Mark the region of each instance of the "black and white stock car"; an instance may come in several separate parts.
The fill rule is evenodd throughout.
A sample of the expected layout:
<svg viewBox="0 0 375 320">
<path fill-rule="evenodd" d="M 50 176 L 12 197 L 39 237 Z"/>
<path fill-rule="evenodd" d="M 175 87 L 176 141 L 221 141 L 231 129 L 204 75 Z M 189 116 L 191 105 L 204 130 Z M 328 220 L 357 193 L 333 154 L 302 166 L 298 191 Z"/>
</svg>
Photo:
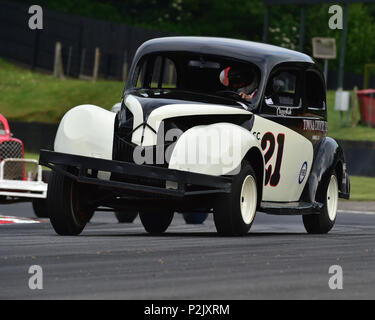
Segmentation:
<svg viewBox="0 0 375 320">
<path fill-rule="evenodd" d="M 97 208 L 115 211 L 139 212 L 142 223 L 149 233 L 162 233 L 168 228 L 175 212 L 212 212 L 217 232 L 222 235 L 244 235 L 249 231 L 257 211 L 282 215 L 300 214 L 308 233 L 328 233 L 335 223 L 339 197 L 349 199 L 350 187 L 343 151 L 334 139 L 328 137 L 326 94 L 324 78 L 312 59 L 305 54 L 270 45 L 229 39 L 194 37 L 170 37 L 147 41 L 136 51 L 118 114 L 92 105 L 77 106 L 66 113 L 59 126 L 55 141 L 54 151 L 41 150 L 40 163 L 53 169 L 49 184 L 47 204 L 52 225 L 59 235 L 75 235 L 80 233 Z"/>
</svg>

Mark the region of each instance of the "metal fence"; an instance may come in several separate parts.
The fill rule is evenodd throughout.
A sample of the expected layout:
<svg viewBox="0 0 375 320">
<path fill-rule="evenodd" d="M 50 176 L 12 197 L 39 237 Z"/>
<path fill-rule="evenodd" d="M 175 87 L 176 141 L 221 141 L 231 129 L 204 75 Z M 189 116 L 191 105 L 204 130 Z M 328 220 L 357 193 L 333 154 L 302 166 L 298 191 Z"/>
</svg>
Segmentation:
<svg viewBox="0 0 375 320">
<path fill-rule="evenodd" d="M 31 16 L 28 12 L 28 6 L 23 4 L 0 0 L 0 56 L 29 65 L 33 68 L 39 68 L 52 71 L 54 63 L 55 45 L 57 41 L 61 42 L 64 73 L 74 77 L 81 73 L 86 74 L 91 74 L 93 68 L 95 47 L 100 47 L 101 56 L 99 74 L 105 77 L 121 79 L 122 75 L 122 69 L 124 62 L 130 64 L 136 50 L 144 41 L 154 38 L 168 35 L 166 33 L 104 21 L 60 13 L 43 9 L 43 30 L 31 30 L 28 26 L 28 21 Z"/>
<path fill-rule="evenodd" d="M 58 40 L 62 45 L 62 55 L 64 74 L 75 77 L 81 74 L 91 75 L 93 70 L 95 50 L 96 46 L 100 48 L 101 56 L 99 72 L 100 76 L 122 80 L 124 62 L 130 64 L 137 48 L 145 41 L 157 37 L 168 36 L 167 33 L 135 27 L 68 14 L 59 13 L 45 9 L 43 11 L 43 30 L 30 30 L 28 26 L 29 14 L 27 5 L 0 0 L 0 56 L 34 67 L 52 71 L 54 63 L 55 45 Z M 363 85 L 363 75 L 345 73 L 344 82 L 344 88 L 351 90 L 356 85 L 361 89 Z M 329 71 L 327 89 L 336 89 L 337 81 L 337 71 Z M 375 79 L 372 77 L 370 86 L 375 88 Z"/>
<path fill-rule="evenodd" d="M 14 137 L 19 139 L 23 142 L 26 149 L 31 152 L 39 152 L 40 149 L 48 149 L 53 150 L 54 146 L 54 141 L 58 127 L 57 124 L 44 123 L 34 122 L 10 122 L 9 124 Z"/>
</svg>

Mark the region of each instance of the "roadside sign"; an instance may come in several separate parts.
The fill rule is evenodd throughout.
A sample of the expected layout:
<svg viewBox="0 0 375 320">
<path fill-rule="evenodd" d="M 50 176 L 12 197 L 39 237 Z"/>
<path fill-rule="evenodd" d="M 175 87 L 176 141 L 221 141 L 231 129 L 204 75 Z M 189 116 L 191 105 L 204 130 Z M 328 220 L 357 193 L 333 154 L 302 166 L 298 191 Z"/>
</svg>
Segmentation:
<svg viewBox="0 0 375 320">
<path fill-rule="evenodd" d="M 312 37 L 313 56 L 314 58 L 327 59 L 335 59 L 336 57 L 336 43 L 335 38 L 330 38 L 314 37 L 313 39 Z"/>
</svg>

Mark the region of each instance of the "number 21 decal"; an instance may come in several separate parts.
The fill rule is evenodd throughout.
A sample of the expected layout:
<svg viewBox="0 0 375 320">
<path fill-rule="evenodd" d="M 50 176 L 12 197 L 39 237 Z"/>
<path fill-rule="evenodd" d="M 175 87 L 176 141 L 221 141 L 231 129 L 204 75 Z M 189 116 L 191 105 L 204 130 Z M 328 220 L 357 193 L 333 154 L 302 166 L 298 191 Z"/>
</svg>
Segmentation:
<svg viewBox="0 0 375 320">
<path fill-rule="evenodd" d="M 277 135 L 277 144 L 278 144 L 276 160 L 274 172 L 271 163 L 265 170 L 265 184 L 266 186 L 269 182 L 271 187 L 276 187 L 280 180 L 280 172 L 283 154 L 285 138 L 285 134 L 281 133 Z M 271 132 L 267 132 L 262 138 L 261 147 L 264 152 L 269 142 L 269 147 L 267 151 L 266 151 L 264 155 L 265 165 L 267 164 L 274 154 L 276 141 L 274 136 Z"/>
</svg>

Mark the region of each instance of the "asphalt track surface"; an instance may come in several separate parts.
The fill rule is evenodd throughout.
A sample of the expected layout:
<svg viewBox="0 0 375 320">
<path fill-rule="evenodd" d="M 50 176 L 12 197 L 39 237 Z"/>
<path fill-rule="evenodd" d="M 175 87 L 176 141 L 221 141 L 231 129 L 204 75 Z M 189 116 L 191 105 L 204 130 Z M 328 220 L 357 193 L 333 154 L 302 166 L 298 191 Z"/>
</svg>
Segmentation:
<svg viewBox="0 0 375 320">
<path fill-rule="evenodd" d="M 341 203 L 340 208 L 350 212 L 340 211 L 335 228 L 327 235 L 306 235 L 299 216 L 270 216 L 259 212 L 248 236 L 239 238 L 223 238 L 216 235 L 213 221 L 211 217 L 201 226 L 186 225 L 180 215 L 175 215 L 175 219 L 165 235 L 156 237 L 147 235 L 138 219 L 132 224 L 118 224 L 112 213 L 97 213 L 81 235 L 77 237 L 61 237 L 56 235 L 49 223 L 8 225 L 0 225 L 0 299 L 348 299 L 375 299 L 375 215 L 369 212 L 360 214 L 348 204 Z M 33 216 L 30 204 L 0 205 L 0 214 L 28 217 Z M 29 277 L 28 270 L 31 265 L 40 265 L 43 269 L 43 290 L 30 290 L 28 286 Z M 328 271 L 331 265 L 340 265 L 343 270 L 343 290 L 331 290 L 328 285 L 329 276 Z M 361 210 L 375 211 L 373 204 L 363 204 Z"/>
</svg>

